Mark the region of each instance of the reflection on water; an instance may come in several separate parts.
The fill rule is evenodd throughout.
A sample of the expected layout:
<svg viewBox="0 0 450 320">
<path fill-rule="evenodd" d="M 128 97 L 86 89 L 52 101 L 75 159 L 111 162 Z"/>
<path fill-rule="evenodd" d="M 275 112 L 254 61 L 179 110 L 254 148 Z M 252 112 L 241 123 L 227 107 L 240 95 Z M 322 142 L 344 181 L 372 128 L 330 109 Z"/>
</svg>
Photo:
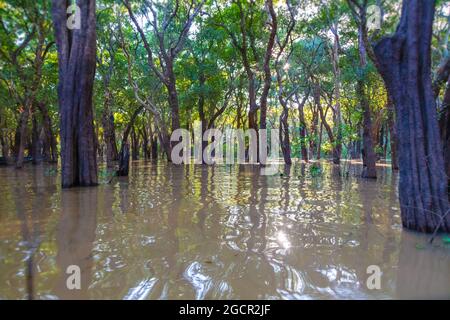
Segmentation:
<svg viewBox="0 0 450 320">
<path fill-rule="evenodd" d="M 444 246 L 440 240 L 433 246 L 426 245 L 426 237 L 401 230 L 396 191 L 397 177 L 392 175 L 389 168 L 380 166 L 378 182 L 358 179 L 359 165 L 346 163 L 341 169 L 323 163 L 323 175 L 313 176 L 307 166 L 298 164 L 275 176 L 261 176 L 257 167 L 243 165 L 229 166 L 177 166 L 161 163 L 134 162 L 129 178 L 114 179 L 112 183 L 93 188 L 61 190 L 59 177 L 54 174 L 54 169 L 37 166 L 18 171 L 11 168 L 0 168 L 0 299 L 26 299 L 29 293 L 41 299 L 331 299 L 450 298 L 450 248 Z M 368 290 L 366 268 L 371 265 L 379 265 L 383 273 L 381 290 Z M 81 290 L 68 290 L 66 268 L 77 264 L 81 270 Z"/>
</svg>

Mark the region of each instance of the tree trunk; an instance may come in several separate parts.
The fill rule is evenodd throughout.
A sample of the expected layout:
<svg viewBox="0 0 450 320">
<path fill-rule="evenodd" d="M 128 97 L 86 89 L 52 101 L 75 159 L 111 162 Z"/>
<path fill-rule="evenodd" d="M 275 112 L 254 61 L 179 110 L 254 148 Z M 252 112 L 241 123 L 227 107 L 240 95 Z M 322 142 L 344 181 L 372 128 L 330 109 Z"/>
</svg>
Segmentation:
<svg viewBox="0 0 450 320">
<path fill-rule="evenodd" d="M 149 158 L 153 159 L 153 160 L 157 159 L 158 155 L 157 154 L 157 149 L 158 151 L 157 144 L 158 139 L 157 136 L 154 134 L 151 123 L 149 126 L 149 137 L 150 143 Z"/>
<path fill-rule="evenodd" d="M 42 160 L 41 151 L 42 150 L 41 146 L 41 142 L 39 132 L 39 126 L 37 118 L 35 113 L 33 111 L 32 120 L 32 137 L 31 150 L 32 162 L 33 164 L 37 164 Z"/>
<path fill-rule="evenodd" d="M 143 106 L 139 106 L 134 112 L 131 117 L 131 118 L 124 131 L 121 144 L 121 148 L 119 154 L 119 167 L 118 176 L 128 176 L 128 170 L 129 164 L 126 162 L 129 162 L 129 146 L 128 139 L 133 128 L 135 122 L 138 116 L 144 108 Z"/>
<path fill-rule="evenodd" d="M 62 184 L 64 188 L 76 186 L 90 186 L 97 185 L 97 166 L 92 97 L 96 62 L 96 29 L 95 0 L 76 1 L 80 9 L 82 28 L 71 30 L 67 27 L 67 8 L 71 1 L 52 0 L 52 7 L 53 19 L 56 35 L 56 39 L 58 50 L 59 74 L 58 94 L 60 110 L 60 125 L 62 172 Z"/>
<path fill-rule="evenodd" d="M 384 79 L 388 90 L 396 107 L 396 126 L 398 137 L 400 171 L 399 194 L 403 227 L 422 232 L 432 232 L 438 229 L 446 232 L 450 232 L 450 223 L 449 206 L 447 192 L 447 180 L 442 178 L 446 175 L 444 167 L 443 151 L 439 133 L 436 107 L 431 78 L 431 46 L 432 32 L 435 9 L 435 2 L 426 0 L 409 0 L 403 2 L 401 20 L 396 33 L 391 37 L 386 38 L 380 41 L 374 49 L 379 62 L 379 70 Z"/>
<path fill-rule="evenodd" d="M 362 146 L 361 139 L 358 139 L 356 142 L 355 140 L 353 152 L 352 159 L 361 159 L 362 153 Z M 361 137 L 362 136 L 361 129 L 360 130 L 359 137 Z"/>
<path fill-rule="evenodd" d="M 323 123 L 321 120 L 320 125 L 319 134 L 318 138 L 317 151 L 317 160 L 321 160 L 321 151 L 323 135 Z"/>
<path fill-rule="evenodd" d="M 172 126 L 172 131 L 174 131 L 180 128 L 179 109 L 178 95 L 176 87 L 176 80 L 175 75 L 173 69 L 172 61 L 167 68 L 169 73 L 169 81 L 167 87 L 169 95 L 169 105 L 171 110 Z"/>
<path fill-rule="evenodd" d="M 391 164 L 392 170 L 397 171 L 399 170 L 398 160 L 397 147 L 397 135 L 395 125 L 395 107 L 393 103 L 388 96 L 388 103 L 387 107 L 388 111 L 388 123 L 390 139 L 391 157 Z"/>
<path fill-rule="evenodd" d="M 311 125 L 310 135 L 311 137 L 309 145 L 310 149 L 310 153 L 311 157 L 314 157 L 316 153 L 317 149 L 318 135 L 317 130 L 319 118 L 318 114 L 318 110 L 317 107 L 313 109 L 312 127 Z"/>
<path fill-rule="evenodd" d="M 140 134 L 142 138 L 142 153 L 144 157 L 145 160 L 147 160 L 150 158 L 149 141 L 148 135 L 144 124 L 142 127 L 139 131 Z"/>
<path fill-rule="evenodd" d="M 2 151 L 2 155 L 4 159 L 4 164 L 8 164 L 9 162 L 9 149 L 7 135 L 2 135 L 4 134 L 0 135 L 0 140 Z"/>
<path fill-rule="evenodd" d="M 367 68 L 367 54 L 364 42 L 362 38 L 363 37 L 362 24 L 359 29 L 359 40 L 358 42 L 359 46 L 360 68 L 360 74 L 357 81 L 357 94 L 360 99 L 360 104 L 363 111 L 363 167 L 362 178 L 377 178 L 376 167 L 376 155 L 374 149 L 374 145 L 372 137 L 372 125 L 371 112 L 368 99 L 365 91 L 363 74 Z"/>
<path fill-rule="evenodd" d="M 152 143 L 151 144 L 151 157 L 154 161 L 155 160 L 158 158 L 158 152 L 157 154 L 158 148 L 158 139 L 155 137 L 151 139 Z"/>
<path fill-rule="evenodd" d="M 315 86 L 314 91 L 314 99 L 316 106 L 317 110 L 318 109 L 321 121 L 321 133 L 324 126 L 332 146 L 333 163 L 338 164 L 340 164 L 340 156 L 341 150 L 337 148 L 336 143 L 335 137 L 333 131 L 331 127 L 328 123 L 326 119 L 327 114 L 323 112 L 323 109 L 321 105 L 320 96 L 320 87 L 318 83 L 317 83 L 313 86 Z M 322 137 L 321 136 L 320 141 L 322 141 Z M 320 148 L 319 151 L 320 153 Z"/>
<path fill-rule="evenodd" d="M 307 139 L 307 127 L 305 119 L 304 109 L 304 105 L 305 105 L 309 95 L 309 92 L 304 98 L 302 102 L 300 104 L 297 94 L 296 97 L 295 95 L 298 106 L 299 113 L 300 129 L 300 141 L 302 158 L 305 162 L 309 162 L 308 156 Z"/>
<path fill-rule="evenodd" d="M 202 147 L 201 151 L 202 155 L 202 164 L 206 164 L 206 160 L 205 162 L 203 151 L 207 148 L 208 142 L 203 140 L 204 135 L 207 129 L 208 125 L 204 108 L 205 101 L 204 88 L 206 80 L 203 70 L 200 70 L 199 75 L 200 92 L 199 96 L 198 105 L 198 111 L 200 119 L 201 125 L 201 135 Z"/>
<path fill-rule="evenodd" d="M 132 159 L 133 161 L 138 160 L 139 156 L 139 137 L 137 133 L 136 135 L 136 131 L 134 127 L 133 128 L 131 133 L 132 147 Z"/>
<path fill-rule="evenodd" d="M 117 172 L 118 177 L 119 176 L 128 176 L 129 172 L 130 154 L 130 147 L 127 141 L 125 141 L 121 148 L 121 150 L 119 154 L 119 168 Z"/>
<path fill-rule="evenodd" d="M 28 106 L 24 106 L 24 109 L 20 115 L 17 129 L 16 134 L 15 142 L 16 142 L 15 150 L 16 160 L 16 168 L 21 169 L 23 166 L 25 146 L 27 135 L 27 128 L 29 115 L 30 111 Z"/>
<path fill-rule="evenodd" d="M 292 164 L 290 139 L 289 130 L 288 120 L 289 112 L 288 106 L 287 106 L 285 101 L 282 102 L 283 109 L 282 113 L 280 117 L 280 129 L 279 133 L 280 137 L 279 136 L 283 156 L 285 164 L 290 165 Z M 284 99 L 280 98 L 280 102 Z"/>
<path fill-rule="evenodd" d="M 118 160 L 118 154 L 115 133 L 114 117 L 109 108 L 109 102 L 110 96 L 109 98 L 110 93 L 107 93 L 107 96 L 105 97 L 104 110 L 102 115 L 103 137 L 106 148 L 106 159 L 107 167 L 110 168 L 114 166 L 114 162 Z"/>
<path fill-rule="evenodd" d="M 342 151 L 342 130 L 341 125 L 342 119 L 340 102 L 341 96 L 341 71 L 339 63 L 339 51 L 340 49 L 338 29 L 338 22 L 337 20 L 333 23 L 332 32 L 334 37 L 332 53 L 332 57 L 334 76 L 334 81 L 335 85 L 334 92 L 334 96 L 335 106 L 333 114 L 334 126 L 336 132 L 336 136 L 333 143 L 333 164 L 340 164 Z"/>
<path fill-rule="evenodd" d="M 441 109 L 442 113 L 440 120 L 440 127 L 441 137 L 443 145 L 443 152 L 444 156 L 445 168 L 447 174 L 448 182 L 448 193 L 450 198 L 450 78 L 449 78 Z"/>
<path fill-rule="evenodd" d="M 267 107 L 267 101 L 271 85 L 272 79 L 270 64 L 278 26 L 276 13 L 273 4 L 273 0 L 266 0 L 266 8 L 268 12 L 269 16 L 270 25 L 271 29 L 265 53 L 264 61 L 263 66 L 264 80 L 263 89 L 260 100 L 260 129 L 266 129 Z M 263 151 L 263 157 L 265 154 Z M 286 116 L 287 119 L 287 113 Z"/>
<path fill-rule="evenodd" d="M 43 146 L 43 160 L 50 163 L 57 163 L 58 159 L 57 147 L 57 143 L 56 138 L 53 132 L 51 119 L 48 113 L 48 110 L 45 104 L 41 103 L 37 103 L 37 107 L 38 107 L 42 116 Z"/>
</svg>

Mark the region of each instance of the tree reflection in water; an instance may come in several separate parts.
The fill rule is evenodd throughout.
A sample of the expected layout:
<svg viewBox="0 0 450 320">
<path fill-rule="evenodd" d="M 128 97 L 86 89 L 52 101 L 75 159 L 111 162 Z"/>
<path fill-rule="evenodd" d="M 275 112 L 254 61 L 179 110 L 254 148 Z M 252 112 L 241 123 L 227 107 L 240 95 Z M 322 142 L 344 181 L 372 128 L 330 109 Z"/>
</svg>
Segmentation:
<svg viewBox="0 0 450 320">
<path fill-rule="evenodd" d="M 277 176 L 260 176 L 258 167 L 245 165 L 227 166 L 184 166 L 138 161 L 133 163 L 130 178 L 116 178 L 110 183 L 95 188 L 60 190 L 58 176 L 47 176 L 45 167 L 29 167 L 20 172 L 7 168 L 0 168 L 0 178 L 8 183 L 0 185 L 4 199 L 0 205 L 0 299 L 27 298 L 28 291 L 33 290 L 33 298 L 168 299 L 294 299 L 405 298 L 450 297 L 450 253 L 438 239 L 434 247 L 426 246 L 426 238 L 401 230 L 396 190 L 397 180 L 388 167 L 380 167 L 378 182 L 359 179 L 360 165 L 336 167 L 323 162 L 321 175 L 311 176 L 308 164 L 298 164 L 285 168 Z M 369 290 L 366 286 L 368 265 L 379 265 L 383 273 L 381 290 Z M 68 290 L 66 269 L 70 264 L 81 267 L 81 290 Z M 35 248 L 32 261 L 27 259 L 30 248 Z M 33 275 L 27 286 L 27 275 Z M 27 269 L 27 261 L 33 265 Z"/>
</svg>

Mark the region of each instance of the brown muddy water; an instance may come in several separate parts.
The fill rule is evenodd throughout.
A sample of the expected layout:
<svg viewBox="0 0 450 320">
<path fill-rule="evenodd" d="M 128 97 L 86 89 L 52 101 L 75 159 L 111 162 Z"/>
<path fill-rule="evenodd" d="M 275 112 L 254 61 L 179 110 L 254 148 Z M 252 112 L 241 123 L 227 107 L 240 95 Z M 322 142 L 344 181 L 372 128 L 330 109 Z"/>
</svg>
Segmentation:
<svg viewBox="0 0 450 320">
<path fill-rule="evenodd" d="M 298 164 L 276 176 L 261 176 L 258 169 L 251 166 L 176 166 L 165 163 L 134 162 L 129 178 L 116 178 L 95 188 L 80 188 L 61 190 L 59 176 L 54 168 L 45 166 L 30 166 L 20 171 L 10 168 L 0 168 L 0 299 L 25 299 L 31 282 L 35 299 L 329 299 L 450 298 L 450 248 L 439 236 L 431 246 L 427 244 L 428 237 L 402 231 L 396 191 L 397 179 L 388 166 L 379 166 L 379 178 L 376 182 L 359 179 L 360 164 L 345 163 L 340 169 L 324 163 L 321 174 L 306 165 Z M 69 265 L 78 265 L 81 270 L 81 290 L 68 290 L 66 269 Z M 380 289 L 369 290 L 367 268 L 372 265 L 378 266 L 382 272 Z M 33 252 L 32 263 L 26 258 Z"/>
</svg>

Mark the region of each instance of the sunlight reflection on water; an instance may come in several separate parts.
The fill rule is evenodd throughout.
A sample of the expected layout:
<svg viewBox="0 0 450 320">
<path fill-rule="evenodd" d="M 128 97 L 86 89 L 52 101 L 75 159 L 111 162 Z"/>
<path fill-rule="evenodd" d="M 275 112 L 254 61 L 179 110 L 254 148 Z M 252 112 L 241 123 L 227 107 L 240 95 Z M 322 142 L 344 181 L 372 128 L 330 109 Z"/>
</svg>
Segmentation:
<svg viewBox="0 0 450 320">
<path fill-rule="evenodd" d="M 34 257 L 34 285 L 37 298 L 148 299 L 303 299 L 450 298 L 450 249 L 442 245 L 426 246 L 426 237 L 401 230 L 396 188 L 397 178 L 387 166 L 379 166 L 380 178 L 376 181 L 359 179 L 360 164 L 344 162 L 340 169 L 324 163 L 321 176 L 311 176 L 308 166 L 299 163 L 275 176 L 261 176 L 256 166 L 178 166 L 138 161 L 133 163 L 129 178 L 115 178 L 111 184 L 103 184 L 96 188 L 61 190 L 59 177 L 45 174 L 45 166 L 28 167 L 21 171 L 0 167 L 1 192 L 0 213 L 0 299 L 26 298 L 26 272 L 24 260 L 31 243 L 37 248 Z M 65 269 L 74 263 L 82 269 L 82 290 L 70 291 L 65 287 Z M 376 264 L 383 270 L 382 289 L 370 291 L 366 286 L 367 266 Z"/>
</svg>

